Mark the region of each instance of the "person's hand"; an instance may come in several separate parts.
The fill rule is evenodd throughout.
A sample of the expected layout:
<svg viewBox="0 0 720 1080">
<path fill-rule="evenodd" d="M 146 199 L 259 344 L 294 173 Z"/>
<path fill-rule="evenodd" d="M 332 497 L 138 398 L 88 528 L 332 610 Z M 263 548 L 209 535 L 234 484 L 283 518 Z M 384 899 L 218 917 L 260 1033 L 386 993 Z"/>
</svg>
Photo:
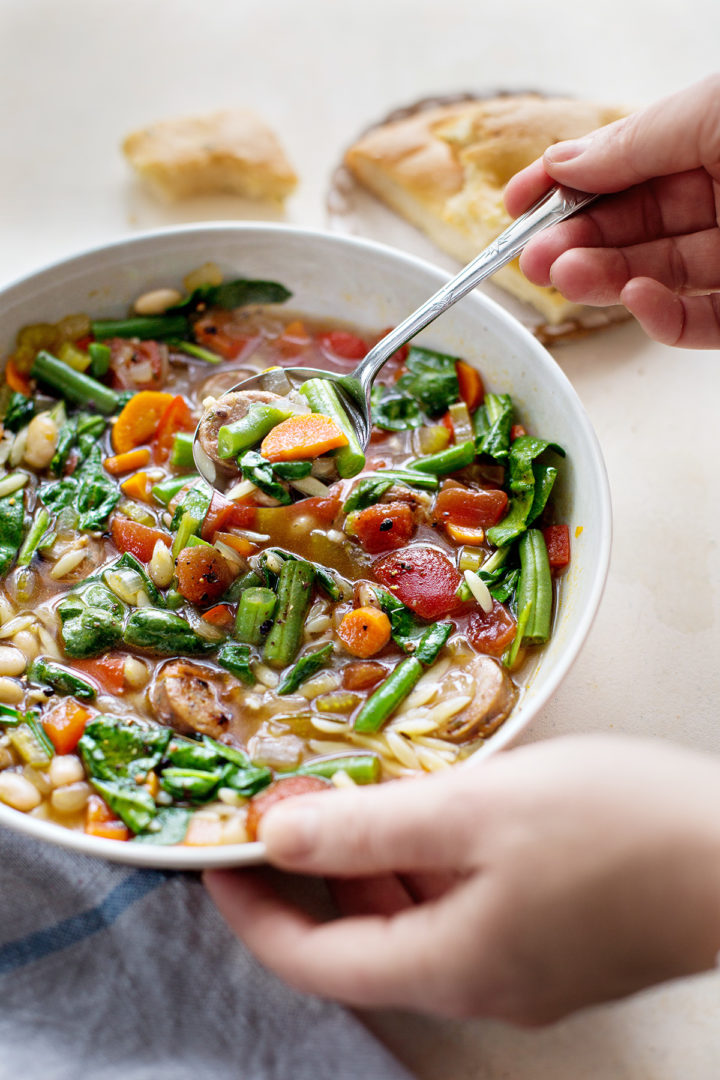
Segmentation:
<svg viewBox="0 0 720 1080">
<path fill-rule="evenodd" d="M 720 944 L 720 765 L 710 758 L 659 741 L 589 736 L 561 739 L 505 752 L 478 765 L 430 777 L 293 798 L 270 809 L 259 831 L 274 865 L 288 870 L 338 879 L 337 900 L 345 916 L 320 924 L 282 898 L 263 870 L 207 872 L 206 885 L 225 919 L 259 959 L 297 988 L 360 1006 L 402 1006 L 454 1016 L 491 1016 L 526 1024 L 549 1022 L 585 1005 L 622 996 L 659 981 L 711 968 Z"/>
<path fill-rule="evenodd" d="M 596 131 L 582 139 L 558 143 L 548 148 L 543 157 L 512 178 L 505 192 L 506 207 L 514 217 L 522 212 L 546 191 L 553 180 L 584 191 L 614 194 L 530 241 L 519 261 L 525 275 L 537 285 L 553 285 L 569 300 L 590 305 L 624 304 L 651 338 L 666 344 L 687 347 L 720 347 L 720 75 L 715 75 L 646 109 Z"/>
</svg>

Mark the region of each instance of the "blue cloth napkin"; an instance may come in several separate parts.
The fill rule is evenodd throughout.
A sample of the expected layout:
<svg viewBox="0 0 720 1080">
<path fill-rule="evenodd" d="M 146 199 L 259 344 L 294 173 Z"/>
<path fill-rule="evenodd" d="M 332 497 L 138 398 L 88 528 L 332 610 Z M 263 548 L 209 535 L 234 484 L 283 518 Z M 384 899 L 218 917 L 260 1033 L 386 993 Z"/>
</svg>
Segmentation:
<svg viewBox="0 0 720 1080">
<path fill-rule="evenodd" d="M 252 1080 L 411 1080 L 409 1075 L 348 1011 L 330 1003 L 293 992 L 258 964 L 227 929 L 195 875 L 133 869 L 70 853 L 0 828 L 0 1047 L 0 1079 L 14 1080 Z"/>
</svg>

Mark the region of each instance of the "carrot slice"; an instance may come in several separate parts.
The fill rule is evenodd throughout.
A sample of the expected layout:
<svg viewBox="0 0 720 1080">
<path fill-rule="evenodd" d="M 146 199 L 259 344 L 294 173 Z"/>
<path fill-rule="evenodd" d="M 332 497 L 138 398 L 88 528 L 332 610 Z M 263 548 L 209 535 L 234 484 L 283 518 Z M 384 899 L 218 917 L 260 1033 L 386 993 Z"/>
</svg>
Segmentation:
<svg viewBox="0 0 720 1080">
<path fill-rule="evenodd" d="M 460 392 L 460 396 L 471 412 L 479 406 L 484 397 L 484 389 L 481 377 L 475 368 L 459 359 L 456 363 L 456 371 Z"/>
<path fill-rule="evenodd" d="M 13 391 L 21 393 L 26 396 L 30 396 L 32 391 L 32 385 L 28 376 L 19 370 L 13 358 L 9 358 L 6 364 L 5 371 L 5 378 L 8 385 Z"/>
<path fill-rule="evenodd" d="M 225 544 L 243 557 L 253 554 L 258 550 L 256 545 L 247 539 L 234 533 L 230 533 L 222 531 L 216 531 L 212 537 L 212 542 L 219 541 Z"/>
<path fill-rule="evenodd" d="M 42 723 L 43 728 L 58 754 L 68 754 L 74 751 L 88 721 L 93 714 L 84 706 L 71 697 L 66 697 L 56 704 L 43 716 Z"/>
<path fill-rule="evenodd" d="M 219 604 L 203 613 L 202 618 L 212 625 L 223 629 L 232 626 L 235 620 L 232 609 L 229 604 Z"/>
<path fill-rule="evenodd" d="M 165 463 L 170 458 L 176 433 L 183 431 L 187 432 L 192 431 L 195 425 L 190 409 L 182 395 L 176 395 L 167 406 L 160 419 L 155 435 L 153 447 L 154 458 L 157 463 Z"/>
<path fill-rule="evenodd" d="M 274 427 L 263 440 L 260 451 L 263 457 L 272 462 L 303 460 L 317 457 L 331 450 L 348 445 L 348 438 L 332 419 L 319 413 L 292 416 Z"/>
<path fill-rule="evenodd" d="M 337 635 L 347 650 L 354 656 L 364 659 L 374 655 L 388 644 L 391 634 L 391 625 L 386 613 L 372 607 L 359 607 L 345 613 L 337 630 Z"/>
<path fill-rule="evenodd" d="M 152 483 L 148 475 L 145 471 L 139 471 L 127 478 L 120 486 L 124 494 L 131 498 L 142 502 L 149 503 L 153 502 L 153 497 L 151 493 Z"/>
<path fill-rule="evenodd" d="M 115 476 L 122 475 L 142 468 L 150 463 L 150 451 L 147 447 L 144 447 L 122 453 L 106 458 L 103 464 L 106 471 Z"/>
<path fill-rule="evenodd" d="M 173 395 L 165 392 L 145 390 L 134 394 L 121 411 L 112 428 L 112 445 L 117 453 L 123 453 L 151 440 L 155 435 L 164 412 L 173 400 Z"/>
<path fill-rule="evenodd" d="M 104 655 L 96 658 L 73 660 L 73 668 L 91 677 L 100 687 L 105 692 L 116 695 L 122 694 L 125 687 L 125 655 Z"/>
</svg>

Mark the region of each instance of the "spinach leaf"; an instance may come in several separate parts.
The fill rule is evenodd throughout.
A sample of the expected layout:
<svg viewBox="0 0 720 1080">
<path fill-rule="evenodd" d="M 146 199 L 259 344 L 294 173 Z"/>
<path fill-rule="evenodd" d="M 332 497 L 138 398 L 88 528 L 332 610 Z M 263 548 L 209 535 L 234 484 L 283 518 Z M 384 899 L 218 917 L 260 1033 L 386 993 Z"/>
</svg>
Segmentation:
<svg viewBox="0 0 720 1080">
<path fill-rule="evenodd" d="M 387 388 L 378 384 L 373 389 L 371 396 L 372 419 L 374 424 L 384 430 L 399 431 L 421 427 L 425 421 L 418 401 L 408 393 L 394 388 Z"/>
<path fill-rule="evenodd" d="M 179 844 L 184 841 L 192 814 L 191 810 L 182 807 L 171 806 L 159 808 L 149 825 L 147 831 L 139 833 L 133 838 L 133 842 L 168 845 Z"/>
<path fill-rule="evenodd" d="M 16 433 L 23 427 L 27 425 L 34 416 L 36 411 L 36 406 L 33 399 L 19 392 L 14 392 L 9 399 L 5 414 L 2 419 L 3 427 L 7 430 Z"/>
<path fill-rule="evenodd" d="M 91 777 L 92 785 L 105 800 L 112 811 L 135 833 L 146 831 L 157 813 L 157 807 L 147 788 L 123 780 L 103 780 Z"/>
<path fill-rule="evenodd" d="M 121 497 L 121 492 L 117 483 L 107 474 L 102 465 L 102 450 L 96 442 L 80 469 L 73 475 L 73 479 L 77 478 L 78 487 L 77 508 L 80 514 L 79 524 L 81 529 L 89 531 L 101 531 L 107 523 L 108 519 Z"/>
<path fill-rule="evenodd" d="M 554 443 L 527 435 L 522 435 L 513 441 L 509 451 L 509 484 L 511 492 L 516 493 L 533 488 L 535 484 L 535 477 L 532 467 L 532 462 L 547 449 L 551 449 L 564 458 L 565 452 L 561 447 Z"/>
<path fill-rule="evenodd" d="M 123 632 L 122 621 L 110 612 L 96 607 L 87 607 L 75 617 L 65 619 L 62 624 L 61 635 L 66 654 L 73 658 L 85 658 L 103 653 L 111 649 L 121 640 Z"/>
<path fill-rule="evenodd" d="M 271 783 L 273 779 L 272 770 L 266 766 L 249 765 L 242 767 L 238 766 L 229 770 L 223 781 L 223 785 L 231 788 L 246 798 L 250 798 Z"/>
<path fill-rule="evenodd" d="M 203 769 L 212 770 L 216 768 L 221 759 L 214 747 L 192 739 L 173 737 L 170 742 L 167 751 L 166 756 L 171 765 L 180 768 Z"/>
<path fill-rule="evenodd" d="M 227 768 L 212 771 L 182 767 L 169 767 L 164 769 L 160 775 L 160 784 L 174 799 L 193 802 L 205 802 L 214 796 L 224 780 L 226 772 L 234 767 L 228 765 Z"/>
<path fill-rule="evenodd" d="M 91 777 L 109 781 L 130 780 L 155 768 L 163 758 L 172 734 L 170 728 L 156 727 L 144 727 L 138 724 L 131 724 L 115 717 L 101 715 L 87 724 L 77 746 L 84 764 Z"/>
<path fill-rule="evenodd" d="M 538 518 L 545 508 L 559 471 L 553 466 L 535 463 L 533 467 L 535 482 L 533 503 L 528 514 L 527 522 L 529 526 Z"/>
<path fill-rule="evenodd" d="M 166 314 L 188 312 L 203 307 L 218 307 L 229 309 L 252 304 L 282 303 L 293 294 L 286 288 L 277 282 L 248 279 L 238 279 L 218 285 L 204 285 L 197 288 L 177 304 L 167 310 Z"/>
<path fill-rule="evenodd" d="M 394 480 L 374 477 L 360 480 L 355 486 L 343 506 L 343 512 L 348 513 L 358 510 L 362 510 L 378 502 L 382 496 L 393 484 Z"/>
<path fill-rule="evenodd" d="M 474 423 L 476 434 L 476 448 L 478 453 L 486 454 L 496 460 L 503 461 L 507 458 L 510 450 L 510 434 L 513 417 L 513 406 L 511 397 L 507 394 L 497 395 L 489 393 L 485 395 L 484 406 L 475 414 Z M 481 433 L 477 434 L 480 427 Z"/>
<path fill-rule="evenodd" d="M 396 384 L 398 390 L 406 391 L 419 401 L 430 416 L 436 416 L 446 411 L 450 403 L 459 400 L 459 386 L 456 370 L 456 357 L 417 346 L 411 346 L 406 363 L 408 374 L 402 376 Z"/>
<path fill-rule="evenodd" d="M 282 505 L 289 505 L 292 501 L 291 496 L 284 486 L 276 479 L 272 464 L 255 451 L 250 450 L 245 452 L 239 459 L 240 466 L 244 479 L 249 480 L 257 486 L 261 491 L 275 499 Z"/>
<path fill-rule="evenodd" d="M 24 502 L 23 490 L 21 489 L 0 498 L 0 574 L 4 574 L 9 568 L 17 556 L 23 539 L 25 523 Z"/>
<path fill-rule="evenodd" d="M 216 658 L 219 665 L 248 685 L 254 685 L 256 680 L 251 668 L 252 659 L 249 645 L 226 643 L 219 650 Z"/>
<path fill-rule="evenodd" d="M 419 642 L 427 630 L 427 625 L 423 622 L 393 594 L 373 584 L 372 588 L 376 595 L 382 609 L 389 619 L 391 626 L 391 635 L 396 644 L 405 652 L 410 654 L 415 652 Z"/>
</svg>

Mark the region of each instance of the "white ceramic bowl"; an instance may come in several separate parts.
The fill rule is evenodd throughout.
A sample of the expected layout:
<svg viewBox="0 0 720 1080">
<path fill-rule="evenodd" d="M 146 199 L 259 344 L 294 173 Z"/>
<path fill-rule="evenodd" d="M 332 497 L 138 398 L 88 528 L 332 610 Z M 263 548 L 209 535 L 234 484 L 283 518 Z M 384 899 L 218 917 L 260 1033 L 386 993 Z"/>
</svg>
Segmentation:
<svg viewBox="0 0 720 1080">
<path fill-rule="evenodd" d="M 28 323 L 57 320 L 79 310 L 98 317 L 125 314 L 134 297 L 152 288 L 177 285 L 185 274 L 207 260 L 218 263 L 228 278 L 241 276 L 279 280 L 294 292 L 287 307 L 318 318 L 342 319 L 374 332 L 398 322 L 446 281 L 448 274 L 414 257 L 372 242 L 279 225 L 217 223 L 161 230 L 102 246 L 52 265 L 0 291 L 0 357 L 11 351 L 17 329 Z M 551 640 L 540 654 L 520 702 L 508 720 L 470 760 L 474 762 L 510 743 L 550 698 L 576 658 L 598 608 L 608 568 L 611 534 L 611 511 L 606 471 L 597 439 L 573 387 L 548 352 L 504 309 L 476 290 L 419 335 L 421 343 L 461 356 L 479 367 L 489 389 L 510 393 L 529 429 L 558 442 L 568 451 L 554 498 L 558 519 L 569 522 L 573 557 L 562 582 L 559 609 Z M 99 839 L 38 820 L 0 804 L 0 824 L 66 848 L 139 866 L 186 869 L 258 863 L 264 858 L 261 843 L 204 848 L 164 847 Z"/>
</svg>

